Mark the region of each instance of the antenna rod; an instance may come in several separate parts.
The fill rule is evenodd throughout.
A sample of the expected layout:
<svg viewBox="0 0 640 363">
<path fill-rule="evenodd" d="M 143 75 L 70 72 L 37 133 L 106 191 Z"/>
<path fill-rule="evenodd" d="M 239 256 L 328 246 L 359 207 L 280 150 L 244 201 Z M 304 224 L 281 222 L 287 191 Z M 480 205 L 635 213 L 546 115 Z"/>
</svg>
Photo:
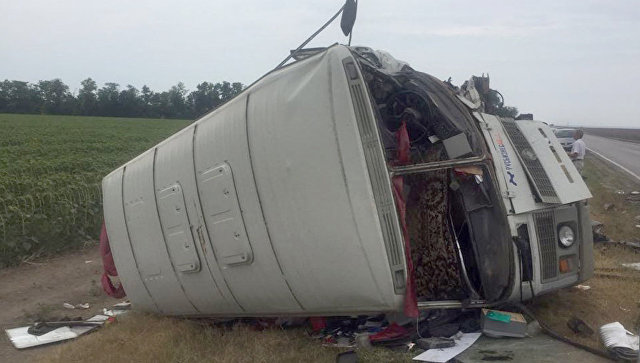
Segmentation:
<svg viewBox="0 0 640 363">
<path fill-rule="evenodd" d="M 290 59 L 297 54 L 298 50 L 299 51 L 306 45 L 314 38 L 341 14 L 345 7 L 345 5 L 343 5 L 335 15 L 331 18 L 319 29 L 303 42 L 297 49 L 292 52 L 281 62 L 274 69 L 280 68 L 283 65 Z"/>
</svg>

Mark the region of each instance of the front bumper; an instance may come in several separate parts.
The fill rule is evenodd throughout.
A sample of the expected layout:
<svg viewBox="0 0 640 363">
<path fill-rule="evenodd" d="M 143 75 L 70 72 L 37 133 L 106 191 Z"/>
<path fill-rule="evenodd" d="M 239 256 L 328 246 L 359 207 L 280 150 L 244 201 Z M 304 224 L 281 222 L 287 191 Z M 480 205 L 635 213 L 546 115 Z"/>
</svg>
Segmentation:
<svg viewBox="0 0 640 363">
<path fill-rule="evenodd" d="M 589 207 L 585 200 L 575 203 L 538 211 L 532 213 L 527 216 L 521 215 L 516 225 L 520 226 L 518 237 L 513 237 L 521 254 L 517 259 L 519 264 L 516 281 L 523 282 L 516 285 L 511 300 L 528 299 L 532 297 L 531 290 L 537 295 L 577 284 L 590 278 L 593 274 L 594 267 L 593 256 L 593 239 L 589 214 Z M 576 235 L 576 240 L 570 248 L 561 247 L 558 242 L 558 228 L 564 225 L 569 225 L 573 228 Z"/>
<path fill-rule="evenodd" d="M 555 286 L 561 281 L 566 280 L 568 285 L 577 276 L 579 281 L 583 281 L 591 276 L 593 272 L 593 243 L 588 212 L 588 207 L 584 201 L 552 209 L 535 212 L 533 214 L 536 238 L 539 250 L 540 266 L 540 280 L 543 286 L 550 283 Z M 568 247 L 560 246 L 558 242 L 558 229 L 563 226 L 568 226 L 573 229 L 576 235 L 576 240 L 572 246 Z"/>
</svg>

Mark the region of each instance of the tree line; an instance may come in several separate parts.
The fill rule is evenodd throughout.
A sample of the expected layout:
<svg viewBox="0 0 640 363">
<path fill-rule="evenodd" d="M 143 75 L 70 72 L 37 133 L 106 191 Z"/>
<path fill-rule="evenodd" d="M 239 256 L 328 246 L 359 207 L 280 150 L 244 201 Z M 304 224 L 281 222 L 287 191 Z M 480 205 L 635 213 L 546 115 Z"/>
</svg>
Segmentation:
<svg viewBox="0 0 640 363">
<path fill-rule="evenodd" d="M 119 84 L 110 82 L 99 88 L 93 79 L 87 78 L 81 82 L 81 87 L 76 94 L 72 93 L 67 85 L 59 79 L 45 80 L 34 83 L 5 80 L 0 83 L 0 113 L 16 113 L 72 115 L 162 118 L 196 119 L 230 99 L 243 90 L 245 86 L 237 81 L 232 83 L 225 81 L 216 83 L 204 82 L 197 85 L 195 90 L 189 92 L 181 82 L 162 92 L 155 92 L 145 85 L 139 90 L 131 85 L 121 88 Z"/>
</svg>

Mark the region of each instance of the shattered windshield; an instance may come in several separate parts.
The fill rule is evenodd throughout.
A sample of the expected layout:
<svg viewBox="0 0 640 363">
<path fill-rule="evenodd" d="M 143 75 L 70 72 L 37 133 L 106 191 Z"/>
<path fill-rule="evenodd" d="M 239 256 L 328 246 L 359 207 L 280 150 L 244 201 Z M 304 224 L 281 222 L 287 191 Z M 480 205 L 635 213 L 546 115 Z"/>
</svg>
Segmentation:
<svg viewBox="0 0 640 363">
<path fill-rule="evenodd" d="M 411 164 L 426 163 L 458 159 L 481 155 L 480 136 L 471 115 L 447 84 L 427 74 L 413 70 L 408 64 L 397 60 L 387 53 L 356 46 L 354 49 L 362 69 L 380 120 L 382 124 L 380 128 L 388 162 L 394 159 L 398 148 L 397 131 L 401 128 L 406 129 L 411 147 Z"/>
</svg>

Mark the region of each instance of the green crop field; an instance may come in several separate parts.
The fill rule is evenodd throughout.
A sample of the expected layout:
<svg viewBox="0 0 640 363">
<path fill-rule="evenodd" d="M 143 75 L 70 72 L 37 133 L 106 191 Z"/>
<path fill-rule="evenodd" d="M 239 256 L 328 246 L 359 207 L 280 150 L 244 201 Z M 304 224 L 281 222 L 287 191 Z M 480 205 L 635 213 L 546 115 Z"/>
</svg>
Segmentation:
<svg viewBox="0 0 640 363">
<path fill-rule="evenodd" d="M 136 119 L 101 117 L 0 114 L 0 268 L 48 254 L 79 246 L 97 239 L 102 218 L 101 179 L 112 170 L 190 123 L 184 120 Z"/>
</svg>

